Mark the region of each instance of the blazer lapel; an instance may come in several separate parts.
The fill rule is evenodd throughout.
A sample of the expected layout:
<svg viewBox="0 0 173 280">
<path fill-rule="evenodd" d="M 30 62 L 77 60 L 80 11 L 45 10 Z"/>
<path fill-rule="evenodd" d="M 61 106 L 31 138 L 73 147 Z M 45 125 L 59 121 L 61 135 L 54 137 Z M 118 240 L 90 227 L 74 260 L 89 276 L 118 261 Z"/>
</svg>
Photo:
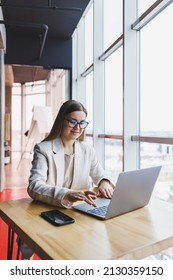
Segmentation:
<svg viewBox="0 0 173 280">
<path fill-rule="evenodd" d="M 64 178 L 64 150 L 63 145 L 61 139 L 56 139 L 52 141 L 53 149 L 53 157 L 56 168 L 56 182 L 58 186 L 62 187 Z"/>
</svg>

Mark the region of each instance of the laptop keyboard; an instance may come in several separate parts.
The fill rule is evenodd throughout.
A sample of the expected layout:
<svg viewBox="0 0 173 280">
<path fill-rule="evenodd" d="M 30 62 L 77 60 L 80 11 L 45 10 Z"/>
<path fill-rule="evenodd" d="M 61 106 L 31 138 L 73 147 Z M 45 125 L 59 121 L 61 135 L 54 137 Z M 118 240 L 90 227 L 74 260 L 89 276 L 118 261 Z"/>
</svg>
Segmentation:
<svg viewBox="0 0 173 280">
<path fill-rule="evenodd" d="M 103 217 L 105 217 L 107 211 L 108 205 L 104 205 L 106 206 L 103 206 L 91 209 L 87 211 L 89 213 Z"/>
</svg>

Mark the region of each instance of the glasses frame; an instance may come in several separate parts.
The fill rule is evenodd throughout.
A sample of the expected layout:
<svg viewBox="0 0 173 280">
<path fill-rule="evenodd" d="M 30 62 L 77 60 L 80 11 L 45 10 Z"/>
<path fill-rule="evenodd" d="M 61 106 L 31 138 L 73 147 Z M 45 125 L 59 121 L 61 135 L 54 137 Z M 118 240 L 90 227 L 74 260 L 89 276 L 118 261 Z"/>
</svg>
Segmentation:
<svg viewBox="0 0 173 280">
<path fill-rule="evenodd" d="M 70 128 L 75 128 L 78 124 L 80 128 L 80 129 L 84 129 L 88 126 L 89 122 L 88 122 L 84 120 L 83 120 L 79 122 L 75 119 L 70 119 L 64 118 L 67 122 L 68 120 L 68 124 Z M 75 121 L 76 123 L 73 127 L 70 123 L 71 120 Z M 85 128 L 81 127 L 81 124 L 82 122 L 86 123 L 86 126 L 84 127 Z"/>
</svg>

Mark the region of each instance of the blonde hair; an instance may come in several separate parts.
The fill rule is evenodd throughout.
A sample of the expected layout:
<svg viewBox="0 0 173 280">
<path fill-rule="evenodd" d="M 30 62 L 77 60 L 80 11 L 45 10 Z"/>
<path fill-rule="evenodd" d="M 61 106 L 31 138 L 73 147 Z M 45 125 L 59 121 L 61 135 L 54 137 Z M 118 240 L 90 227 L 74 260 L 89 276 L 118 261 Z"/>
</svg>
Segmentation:
<svg viewBox="0 0 173 280">
<path fill-rule="evenodd" d="M 64 117 L 65 119 L 68 115 L 69 114 L 75 111 L 83 111 L 86 115 L 87 117 L 87 111 L 83 105 L 79 102 L 74 100 L 69 100 L 62 104 L 53 125 L 51 130 L 49 134 L 43 141 L 50 140 L 52 140 L 60 137 L 62 133 L 63 127 Z M 79 141 L 83 141 L 85 137 L 85 131 L 83 131 L 83 132 L 78 139 Z"/>
</svg>

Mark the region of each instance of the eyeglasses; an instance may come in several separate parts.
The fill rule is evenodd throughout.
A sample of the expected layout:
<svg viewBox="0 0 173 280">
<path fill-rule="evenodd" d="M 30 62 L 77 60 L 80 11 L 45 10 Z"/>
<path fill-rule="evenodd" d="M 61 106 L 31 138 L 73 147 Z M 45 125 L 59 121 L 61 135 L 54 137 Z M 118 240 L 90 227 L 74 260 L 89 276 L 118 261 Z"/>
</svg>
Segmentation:
<svg viewBox="0 0 173 280">
<path fill-rule="evenodd" d="M 89 123 L 87 121 L 83 120 L 79 122 L 77 120 L 73 119 L 69 119 L 63 118 L 68 121 L 68 123 L 69 127 L 73 128 L 77 126 L 78 124 L 81 129 L 85 129 Z"/>
</svg>

